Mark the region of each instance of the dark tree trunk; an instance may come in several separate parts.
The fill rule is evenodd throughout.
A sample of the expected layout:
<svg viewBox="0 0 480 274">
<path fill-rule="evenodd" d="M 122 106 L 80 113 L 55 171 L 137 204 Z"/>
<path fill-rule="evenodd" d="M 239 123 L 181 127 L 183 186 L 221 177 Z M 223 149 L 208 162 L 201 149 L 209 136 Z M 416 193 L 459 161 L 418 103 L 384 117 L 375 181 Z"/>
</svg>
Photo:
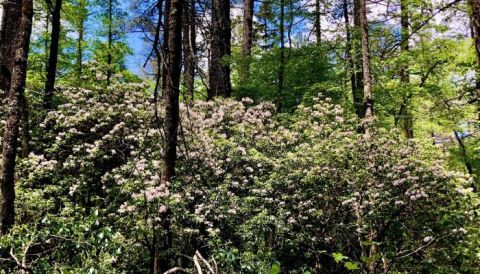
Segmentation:
<svg viewBox="0 0 480 274">
<path fill-rule="evenodd" d="M 83 60 L 83 46 L 84 38 L 85 24 L 85 20 L 86 18 L 82 16 L 80 20 L 78 28 L 77 49 L 76 63 L 77 69 L 77 80 L 78 82 L 76 86 L 81 87 L 82 83 L 81 76 L 82 78 L 83 66 L 82 64 Z"/>
<path fill-rule="evenodd" d="M 321 43 L 321 17 L 320 4 L 320 0 L 315 0 L 315 15 L 314 26 L 315 30 L 316 40 L 317 45 L 320 45 Z"/>
<path fill-rule="evenodd" d="M 409 20 L 408 9 L 406 0 L 400 0 L 401 14 L 401 42 L 400 47 L 402 52 L 405 53 L 409 51 Z M 405 104 L 401 106 L 401 111 L 399 111 L 399 118 L 402 122 L 401 125 L 404 132 L 406 138 L 414 138 L 413 127 L 413 119 L 409 111 L 409 98 L 412 98 L 409 91 L 407 95 L 408 100 L 404 100 Z M 400 79 L 403 85 L 407 87 L 410 81 L 408 64 L 404 63 L 400 69 Z"/>
<path fill-rule="evenodd" d="M 53 106 L 53 99 L 56 77 L 58 59 L 59 47 L 60 34 L 61 26 L 61 12 L 62 4 L 63 0 L 56 0 L 54 6 L 51 0 L 47 0 L 47 5 L 49 10 L 51 14 L 52 22 L 52 29 L 50 43 L 50 50 L 48 62 L 47 66 L 46 83 L 45 81 L 44 108 L 47 109 L 51 109 Z"/>
<path fill-rule="evenodd" d="M 12 74 L 13 66 L 13 57 L 15 53 L 15 47 L 14 43 L 12 43 L 17 35 L 18 31 L 17 27 L 20 21 L 21 11 L 18 6 L 21 1 L 2 1 L 3 9 L 2 21 L 0 35 L 0 89 L 4 91 L 7 98 L 9 92 Z"/>
<path fill-rule="evenodd" d="M 108 42 L 107 63 L 107 76 L 106 83 L 107 87 L 110 86 L 112 71 L 112 53 L 113 33 L 113 5 L 112 0 L 108 0 L 108 15 L 109 19 L 108 24 Z"/>
<path fill-rule="evenodd" d="M 368 30 L 368 26 L 366 4 L 366 0 L 359 0 L 360 21 L 361 41 L 363 71 L 364 93 L 364 99 L 365 119 L 367 123 L 371 122 L 373 119 L 373 108 L 372 85 L 372 81 L 370 61 L 369 43 Z"/>
<path fill-rule="evenodd" d="M 352 94 L 354 106 L 357 116 L 360 117 L 361 113 L 356 104 L 355 103 L 355 90 L 356 82 L 355 71 L 355 67 L 354 61 L 352 57 L 352 43 L 350 23 L 349 16 L 349 9 L 347 0 L 343 0 L 343 13 L 345 25 L 346 37 L 346 41 L 345 56 L 347 63 L 347 68 L 346 70 L 347 78 L 350 78 L 352 89 Z"/>
<path fill-rule="evenodd" d="M 473 168 L 468 156 L 466 148 L 462 138 L 459 133 L 455 130 L 454 131 L 454 135 L 458 143 L 461 156 L 468 173 L 471 175 L 473 175 Z"/>
<path fill-rule="evenodd" d="M 21 107 L 26 78 L 26 74 L 29 44 L 32 26 L 33 7 L 32 0 L 12 0 L 14 6 L 13 10 L 15 14 L 19 14 L 15 9 L 21 10 L 20 21 L 18 25 L 2 25 L 6 28 L 12 28 L 16 30 L 16 39 L 9 41 L 15 45 L 14 55 L 10 57 L 14 59 L 10 85 L 10 90 L 8 94 L 8 101 L 5 132 L 3 141 L 2 156 L 3 164 L 0 170 L 0 190 L 1 194 L 0 205 L 0 231 L 3 235 L 7 233 L 14 223 L 15 215 L 15 190 L 14 186 L 17 143 L 17 139 L 19 134 L 19 126 L 21 118 Z M 12 16 L 8 13 L 4 13 L 3 16 Z M 4 22 L 9 20 L 2 20 Z"/>
<path fill-rule="evenodd" d="M 196 35 L 195 12 L 195 0 L 190 0 L 188 4 L 184 3 L 182 24 L 183 40 L 184 62 L 184 83 L 186 90 L 187 94 L 186 98 L 194 99 L 194 85 L 195 71 L 196 63 L 195 65 L 196 55 Z"/>
<path fill-rule="evenodd" d="M 283 96 L 284 83 L 285 67 L 285 32 L 284 28 L 285 22 L 285 0 L 281 0 L 280 3 L 280 19 L 279 25 L 280 45 L 279 58 L 278 81 L 278 100 L 277 104 L 278 110 L 282 110 Z"/>
<path fill-rule="evenodd" d="M 211 41 L 211 49 L 209 67 L 209 80 L 208 99 L 211 99 L 216 96 L 222 96 L 227 97 L 231 96 L 232 89 L 230 79 L 230 65 L 226 63 L 227 59 L 231 54 L 231 33 L 230 10 L 230 0 L 213 0 L 212 4 Z"/>
<path fill-rule="evenodd" d="M 480 0 L 469 0 L 468 2 L 470 6 L 471 10 L 471 25 L 473 36 L 476 53 L 477 59 L 477 77 L 476 86 L 479 90 L 480 88 Z"/>
<path fill-rule="evenodd" d="M 353 31 L 353 61 L 354 65 L 352 71 L 352 76 L 351 74 L 353 100 L 355 111 L 359 118 L 365 118 L 364 92 L 363 65 L 361 40 L 360 7 L 360 0 L 354 0 L 353 3 L 354 28 Z"/>
<path fill-rule="evenodd" d="M 169 22 L 171 0 L 165 0 L 164 15 L 163 34 L 163 43 L 162 47 L 163 59 L 161 60 L 162 64 L 161 68 L 162 72 L 162 78 L 161 76 L 163 92 L 166 85 L 167 73 L 166 61 L 165 60 L 167 53 L 168 49 L 169 35 L 169 26 L 168 22 Z M 162 92 L 162 96 L 164 95 Z"/>
<path fill-rule="evenodd" d="M 242 53 L 242 57 L 244 58 L 243 63 L 240 70 L 240 82 L 244 83 L 248 80 L 250 68 L 250 61 L 251 51 L 253 43 L 253 27 L 254 5 L 254 0 L 244 0 L 243 24 L 243 30 Z"/>
<path fill-rule="evenodd" d="M 175 175 L 175 167 L 177 155 L 177 143 L 178 129 L 180 117 L 179 110 L 179 98 L 180 90 L 179 90 L 181 70 L 182 46 L 182 11 L 183 1 L 179 0 L 171 0 L 170 4 L 168 20 L 168 27 L 169 31 L 168 38 L 168 46 L 165 57 L 165 71 L 164 102 L 165 108 L 164 131 L 164 145 L 163 158 L 164 164 L 161 176 L 161 184 L 168 187 L 169 183 Z M 162 273 L 170 268 L 170 259 L 160 257 L 160 242 L 164 242 L 163 250 L 167 250 L 171 247 L 172 239 L 170 224 L 169 220 L 170 210 L 166 212 L 160 212 L 162 221 L 162 227 L 156 229 L 155 233 L 156 243 L 154 255 L 154 274 Z M 164 231 L 168 234 L 166 241 L 160 241 L 159 234 Z"/>
</svg>

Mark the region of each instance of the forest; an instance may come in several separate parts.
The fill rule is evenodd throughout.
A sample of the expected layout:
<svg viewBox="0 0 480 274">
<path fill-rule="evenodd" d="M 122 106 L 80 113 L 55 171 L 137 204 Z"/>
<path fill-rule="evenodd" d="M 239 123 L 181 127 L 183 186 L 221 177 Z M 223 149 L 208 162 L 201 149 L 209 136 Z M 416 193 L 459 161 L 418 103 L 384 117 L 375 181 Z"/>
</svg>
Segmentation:
<svg viewBox="0 0 480 274">
<path fill-rule="evenodd" d="M 480 0 L 0 0 L 0 238 L 0 273 L 149 273 L 153 274 L 288 273 L 310 274 L 317 273 L 405 274 L 410 273 L 480 273 Z"/>
</svg>

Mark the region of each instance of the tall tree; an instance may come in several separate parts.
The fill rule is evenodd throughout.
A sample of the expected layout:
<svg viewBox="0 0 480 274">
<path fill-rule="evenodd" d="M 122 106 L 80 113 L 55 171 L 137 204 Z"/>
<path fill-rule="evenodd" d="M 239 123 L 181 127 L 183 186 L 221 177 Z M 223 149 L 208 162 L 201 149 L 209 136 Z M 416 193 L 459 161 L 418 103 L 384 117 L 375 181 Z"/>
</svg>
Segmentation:
<svg viewBox="0 0 480 274">
<path fill-rule="evenodd" d="M 353 9 L 354 25 L 351 45 L 353 46 L 353 63 L 352 74 L 351 76 L 353 101 L 356 114 L 360 118 L 365 118 L 364 93 L 363 66 L 361 39 L 360 8 L 360 0 L 353 0 Z"/>
<path fill-rule="evenodd" d="M 359 4 L 360 22 L 361 41 L 362 57 L 362 61 L 364 89 L 364 97 L 365 119 L 367 123 L 371 122 L 373 119 L 373 108 L 372 85 L 372 81 L 370 59 L 369 41 L 368 28 L 367 13 L 366 4 L 366 0 L 358 0 Z"/>
<path fill-rule="evenodd" d="M 285 25 L 285 0 L 280 0 L 280 14 L 279 27 L 280 45 L 279 54 L 280 54 L 279 58 L 278 79 L 278 101 L 277 106 L 280 111 L 282 107 L 283 97 L 284 82 L 285 70 L 285 29 L 284 31 Z"/>
<path fill-rule="evenodd" d="M 195 0 L 189 0 L 188 2 L 184 3 L 183 10 L 182 26 L 183 38 L 184 64 L 184 84 L 189 98 L 193 101 L 194 95 L 194 82 L 195 78 L 196 56 L 196 29 L 195 6 Z"/>
<path fill-rule="evenodd" d="M 241 68 L 240 75 L 240 82 L 245 83 L 249 76 L 250 66 L 250 61 L 251 51 L 253 43 L 253 26 L 254 4 L 254 0 L 244 0 L 243 23 L 243 30 L 242 51 L 243 63 Z"/>
<path fill-rule="evenodd" d="M 316 42 L 319 46 L 321 43 L 321 33 L 322 35 L 321 28 L 321 9 L 320 0 L 315 0 L 315 11 L 314 16 L 315 14 L 314 26 L 316 38 Z"/>
<path fill-rule="evenodd" d="M 230 97 L 232 90 L 230 78 L 230 65 L 228 64 L 226 59 L 231 55 L 231 31 L 230 8 L 230 0 L 213 0 L 212 2 L 211 37 L 211 43 L 209 69 L 209 85 L 207 97 L 211 99 L 216 96 L 221 96 Z"/>
<path fill-rule="evenodd" d="M 15 53 L 15 45 L 11 42 L 14 41 L 18 31 L 16 26 L 18 26 L 21 14 L 21 10 L 16 6 L 18 3 L 14 1 L 2 1 L 3 8 L 2 21 L 1 25 L 0 38 L 0 89 L 5 90 L 5 96 L 8 96 L 8 92 L 10 89 L 10 84 L 12 75 L 13 63 L 13 58 L 11 58 Z"/>
<path fill-rule="evenodd" d="M 57 72 L 57 68 L 59 48 L 61 25 L 61 14 L 62 4 L 63 0 L 55 0 L 55 4 L 50 0 L 46 0 L 48 10 L 51 15 L 51 19 L 52 27 L 50 43 L 50 50 L 47 68 L 45 87 L 44 101 L 43 101 L 45 109 L 52 109 L 54 91 Z"/>
<path fill-rule="evenodd" d="M 175 168 L 177 156 L 177 144 L 178 128 L 180 120 L 179 105 L 181 65 L 182 53 L 182 11 L 183 1 L 179 0 L 171 0 L 170 3 L 168 21 L 168 48 L 165 53 L 165 74 L 164 99 L 165 112 L 164 125 L 164 140 L 163 161 L 164 163 L 161 175 L 161 184 L 167 188 L 169 183 L 175 175 Z M 160 260 L 160 251 L 159 242 L 157 239 L 154 254 L 154 274 L 164 273 L 169 267 L 169 260 Z M 168 219 L 169 211 L 167 208 L 167 212 L 159 212 L 166 214 L 162 218 L 164 221 L 161 229 L 168 232 L 171 230 Z M 170 239 L 166 239 L 167 244 L 173 240 L 169 234 Z M 157 227 L 156 238 L 158 239 L 159 230 Z"/>
<path fill-rule="evenodd" d="M 409 102 L 412 95 L 410 92 L 407 92 L 398 112 L 398 116 L 400 116 L 396 119 L 402 121 L 401 125 L 404 132 L 406 138 L 413 138 L 413 118 L 410 114 L 409 107 Z M 408 7 L 407 0 L 400 0 L 401 24 L 401 37 L 400 46 L 401 52 L 405 54 L 409 51 L 409 20 Z M 401 65 L 400 72 L 400 80 L 403 86 L 408 89 L 408 86 L 410 82 L 409 71 L 409 65 L 405 62 Z"/>
<path fill-rule="evenodd" d="M 106 85 L 109 86 L 110 84 L 111 77 L 112 73 L 112 53 L 113 33 L 113 0 L 108 0 L 108 23 L 107 21 L 108 29 L 108 38 L 107 59 L 107 72 Z"/>
<path fill-rule="evenodd" d="M 14 54 L 8 57 L 13 59 L 13 67 L 11 76 L 10 89 L 8 93 L 8 101 L 5 130 L 2 151 L 2 159 L 3 163 L 0 169 L 0 190 L 1 194 L 0 205 L 0 230 L 1 234 L 7 234 L 14 223 L 15 215 L 15 186 L 14 188 L 17 141 L 19 133 L 19 126 L 21 117 L 22 101 L 25 85 L 29 44 L 32 26 L 33 8 L 32 0 L 11 0 L 12 5 L 11 8 L 12 14 L 4 12 L 2 22 L 14 23 L 16 21 L 4 17 L 9 17 L 13 14 L 20 14 L 18 24 L 14 25 L 2 25 L 2 28 L 11 28 L 17 30 L 15 39 L 8 41 L 14 45 Z"/>
</svg>

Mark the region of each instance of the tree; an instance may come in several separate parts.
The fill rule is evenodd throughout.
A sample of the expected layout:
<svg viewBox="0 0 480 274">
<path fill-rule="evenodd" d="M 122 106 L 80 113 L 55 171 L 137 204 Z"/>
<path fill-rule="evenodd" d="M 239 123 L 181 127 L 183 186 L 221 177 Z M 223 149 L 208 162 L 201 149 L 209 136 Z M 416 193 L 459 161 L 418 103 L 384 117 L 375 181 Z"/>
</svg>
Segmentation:
<svg viewBox="0 0 480 274">
<path fill-rule="evenodd" d="M 161 175 L 161 184 L 167 187 L 175 175 L 175 167 L 177 156 L 177 144 L 178 128 L 180 120 L 179 107 L 179 100 L 180 90 L 179 90 L 181 70 L 182 46 L 182 11 L 183 1 L 179 0 L 171 0 L 170 3 L 168 21 L 168 47 L 165 53 L 165 61 L 164 102 L 165 113 L 164 124 L 163 167 Z M 159 228 L 156 228 L 156 240 L 154 256 L 154 274 L 162 273 L 169 268 L 169 260 L 160 260 L 160 242 L 158 239 Z M 162 230 L 169 232 L 171 228 L 168 220 L 169 210 L 161 213 L 159 208 L 159 214 L 164 213 L 162 217 L 164 221 L 162 224 Z M 170 234 L 166 240 L 167 244 L 172 241 Z"/>
<path fill-rule="evenodd" d="M 476 67 L 477 75 L 476 88 L 480 90 L 480 1 L 478 0 L 469 0 L 468 2 L 471 9 L 471 25 L 474 42 L 475 49 L 477 60 L 477 69 Z"/>
<path fill-rule="evenodd" d="M 189 3 L 184 3 L 183 7 L 182 22 L 183 41 L 184 63 L 184 84 L 188 95 L 193 101 L 194 95 L 194 82 L 195 78 L 196 56 L 196 31 L 195 4 L 195 0 L 191 0 L 187 2 Z"/>
<path fill-rule="evenodd" d="M 316 42 L 319 46 L 321 43 L 321 17 L 320 4 L 320 0 L 315 0 L 315 10 L 314 14 L 315 16 L 314 25 L 316 40 Z"/>
<path fill-rule="evenodd" d="M 352 86 L 353 102 L 356 114 L 360 118 L 365 118 L 364 91 L 363 66 L 361 39 L 361 35 L 360 28 L 361 30 L 360 17 L 361 17 L 360 10 L 360 0 L 354 0 L 353 3 L 354 28 L 353 31 L 353 65 L 351 78 Z"/>
<path fill-rule="evenodd" d="M 373 117 L 373 108 L 372 85 L 372 80 L 370 62 L 369 38 L 368 33 L 368 26 L 366 4 L 366 0 L 358 0 L 359 4 L 360 22 L 361 41 L 362 57 L 363 78 L 364 86 L 364 97 L 365 119 L 367 123 L 372 121 Z"/>
<path fill-rule="evenodd" d="M 240 70 L 240 82 L 245 83 L 249 76 L 251 51 L 253 43 L 253 26 L 254 4 L 254 0 L 244 0 L 243 24 L 243 32 L 242 49 L 243 65 Z"/>
<path fill-rule="evenodd" d="M 61 14 L 62 4 L 63 0 L 55 0 L 55 4 L 51 0 L 46 0 L 48 11 L 51 15 L 52 30 L 51 34 L 49 59 L 48 60 L 45 86 L 44 97 L 44 109 L 51 109 L 53 105 L 53 99 L 55 84 L 57 72 L 57 68 L 59 49 L 60 36 L 61 26 Z"/>
<path fill-rule="evenodd" d="M 10 1 L 2 2 L 3 8 L 2 21 L 1 25 L 0 40 L 0 89 L 4 90 L 7 97 L 10 89 L 10 85 L 12 74 L 13 62 L 13 58 L 11 58 L 15 53 L 15 44 L 11 42 L 15 40 L 17 29 L 11 26 L 18 26 L 21 14 L 21 10 L 16 7 L 16 2 Z"/>
<path fill-rule="evenodd" d="M 278 76 L 278 108 L 280 111 L 282 107 L 283 95 L 284 84 L 285 68 L 285 29 L 284 31 L 285 23 L 285 0 L 281 0 L 280 3 L 279 33 L 280 37 L 279 61 Z"/>
<path fill-rule="evenodd" d="M 209 84 L 207 98 L 210 99 L 217 96 L 230 97 L 232 90 L 230 78 L 230 66 L 227 59 L 231 54 L 231 38 L 230 5 L 230 0 L 213 0 L 212 5 L 211 36 L 209 70 L 208 74 Z"/>
<path fill-rule="evenodd" d="M 9 57 L 13 59 L 13 67 L 11 76 L 10 89 L 8 93 L 7 119 L 4 136 L 2 151 L 2 159 L 3 163 L 0 170 L 0 190 L 1 194 L 0 205 L 0 231 L 3 235 L 7 233 L 14 223 L 15 215 L 15 188 L 14 184 L 15 178 L 16 153 L 17 147 L 17 140 L 19 133 L 19 126 L 21 117 L 22 101 L 25 85 L 29 44 L 32 27 L 33 8 L 33 4 L 31 0 L 14 0 L 11 8 L 12 14 L 4 12 L 2 22 L 15 22 L 9 18 L 4 18 L 20 13 L 18 25 L 1 25 L 6 29 L 16 29 L 17 36 L 9 42 L 14 44 L 14 55 Z"/>
<path fill-rule="evenodd" d="M 401 22 L 400 48 L 403 55 L 409 51 L 409 18 L 407 2 L 409 0 L 400 0 Z M 403 129 L 406 138 L 413 138 L 413 119 L 409 112 L 409 101 L 412 95 L 410 92 L 407 92 L 406 96 L 402 102 L 400 109 L 398 113 L 398 119 L 402 121 L 401 125 Z M 402 84 L 407 89 L 410 81 L 408 64 L 405 63 L 401 65 L 400 72 L 400 80 Z"/>
</svg>

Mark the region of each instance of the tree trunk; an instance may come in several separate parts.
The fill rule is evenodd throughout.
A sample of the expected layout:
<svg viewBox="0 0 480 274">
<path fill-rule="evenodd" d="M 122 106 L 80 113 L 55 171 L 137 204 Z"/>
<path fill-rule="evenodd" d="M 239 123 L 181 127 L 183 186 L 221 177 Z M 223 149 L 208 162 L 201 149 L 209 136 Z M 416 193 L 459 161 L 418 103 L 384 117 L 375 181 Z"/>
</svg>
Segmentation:
<svg viewBox="0 0 480 274">
<path fill-rule="evenodd" d="M 279 58 L 278 81 L 278 99 L 277 106 L 279 111 L 282 109 L 283 97 L 284 82 L 285 66 L 285 32 L 284 28 L 285 22 L 285 0 L 281 0 L 280 3 L 280 19 L 279 25 L 280 45 Z"/>
<path fill-rule="evenodd" d="M 164 145 L 163 158 L 164 164 L 161 176 L 161 184 L 167 187 L 175 174 L 175 170 L 178 129 L 180 117 L 179 112 L 179 98 L 180 90 L 179 90 L 181 70 L 182 44 L 182 11 L 183 1 L 179 0 L 171 0 L 170 3 L 168 25 L 169 32 L 168 39 L 168 47 L 165 57 L 165 70 L 164 102 L 165 108 L 164 131 Z M 154 237 L 159 239 L 159 233 L 166 231 L 168 235 L 163 250 L 168 250 L 171 246 L 172 241 L 169 216 L 170 210 L 166 212 L 159 212 L 163 221 L 161 229 L 157 227 Z M 170 260 L 160 258 L 160 240 L 157 239 L 154 254 L 154 274 L 162 273 L 170 268 Z"/>
<path fill-rule="evenodd" d="M 108 0 L 108 15 L 109 19 L 108 24 L 108 42 L 107 63 L 107 76 L 106 83 L 107 87 L 110 86 L 112 71 L 112 53 L 113 33 L 112 29 L 113 27 L 113 0 Z"/>
<path fill-rule="evenodd" d="M 82 85 L 82 81 L 83 63 L 82 65 L 83 59 L 83 44 L 84 40 L 85 22 L 86 19 L 85 16 L 82 16 L 79 23 L 78 28 L 77 49 L 76 63 L 77 75 L 77 87 L 81 87 Z M 86 9 L 86 3 L 82 1 L 80 3 L 80 8 L 84 9 L 85 7 Z"/>
<path fill-rule="evenodd" d="M 314 26 L 315 30 L 316 40 L 317 45 L 320 45 L 321 43 L 321 17 L 320 4 L 320 0 L 315 0 L 315 15 Z"/>
<path fill-rule="evenodd" d="M 349 77 L 351 82 L 352 90 L 352 94 L 355 112 L 360 118 L 361 113 L 361 109 L 358 109 L 355 98 L 356 83 L 355 64 L 352 55 L 352 42 L 350 24 L 349 15 L 348 0 L 343 0 L 343 13 L 345 25 L 346 36 L 346 40 L 345 57 L 347 62 L 346 69 L 347 78 Z M 362 105 L 363 107 L 363 102 Z"/>
<path fill-rule="evenodd" d="M 5 92 L 5 97 L 7 97 L 10 89 L 10 84 L 12 75 L 13 65 L 13 57 L 15 53 L 15 45 L 11 42 L 14 41 L 18 31 L 17 27 L 20 21 L 21 11 L 17 5 L 22 1 L 2 1 L 3 8 L 2 21 L 0 33 L 0 89 Z"/>
<path fill-rule="evenodd" d="M 354 26 L 353 33 L 353 66 L 351 78 L 352 84 L 352 91 L 354 108 L 356 113 L 358 117 L 363 119 L 365 116 L 364 93 L 363 67 L 362 60 L 361 40 L 360 7 L 360 0 L 354 0 L 353 3 Z"/>
<path fill-rule="evenodd" d="M 193 102 L 194 96 L 194 83 L 195 77 L 196 41 L 195 13 L 195 0 L 190 0 L 188 4 L 184 4 L 183 11 L 182 25 L 183 39 L 184 63 L 184 83 L 186 90 L 187 94 L 186 98 L 189 97 Z"/>
<path fill-rule="evenodd" d="M 250 68 L 250 63 L 251 51 L 253 43 L 253 27 L 254 5 L 254 0 L 244 0 L 243 26 L 243 30 L 242 53 L 243 61 L 240 71 L 240 82 L 243 84 L 248 80 Z"/>
<path fill-rule="evenodd" d="M 401 42 L 400 47 L 402 52 L 405 53 L 409 51 L 409 17 L 408 13 L 407 0 L 400 0 L 401 14 Z M 402 121 L 401 125 L 403 129 L 406 138 L 414 138 L 413 129 L 413 119 L 409 112 L 409 100 L 404 100 L 405 105 L 400 108 L 404 110 L 399 113 L 400 117 L 398 118 Z M 409 74 L 409 69 L 408 64 L 403 63 L 400 69 L 400 79 L 403 86 L 408 88 L 409 82 L 410 81 Z M 410 92 L 407 93 L 407 98 L 411 98 Z"/>
<path fill-rule="evenodd" d="M 456 130 L 454 130 L 454 135 L 458 143 L 461 156 L 468 173 L 471 175 L 473 175 L 473 168 L 471 163 L 468 157 L 467 151 L 464 143 L 462 138 Z"/>
<path fill-rule="evenodd" d="M 480 89 L 480 0 L 469 0 L 468 2 L 470 6 L 471 10 L 471 24 L 474 42 L 476 52 L 477 60 L 477 69 L 476 67 L 477 74 L 476 88 Z"/>
<path fill-rule="evenodd" d="M 17 140 L 19 133 L 19 127 L 21 116 L 21 107 L 26 78 L 26 74 L 29 44 L 32 27 L 33 5 L 31 0 L 12 0 L 14 6 L 13 11 L 18 14 L 15 9 L 21 9 L 21 13 L 19 25 L 14 26 L 8 25 L 2 25 L 6 28 L 13 27 L 16 31 L 16 39 L 9 41 L 15 45 L 15 53 L 13 56 L 13 68 L 11 77 L 10 90 L 8 94 L 8 101 L 6 121 L 2 152 L 2 156 L 3 164 L 0 169 L 0 190 L 1 194 L 0 205 L 0 231 L 2 235 L 6 234 L 14 224 L 15 214 L 14 206 L 15 198 L 15 194 L 14 181 L 17 144 Z M 12 16 L 8 13 L 4 13 L 3 16 Z"/>
<path fill-rule="evenodd" d="M 59 48 L 60 33 L 61 25 L 61 9 L 63 0 L 56 0 L 54 6 L 51 0 L 47 0 L 47 4 L 50 12 L 51 12 L 52 24 L 52 30 L 50 44 L 50 50 L 47 68 L 46 83 L 45 81 L 44 108 L 47 109 L 51 109 L 53 106 L 53 99 L 57 68 Z"/>
<path fill-rule="evenodd" d="M 230 10 L 230 0 L 213 0 L 212 4 L 211 43 L 211 50 L 209 66 L 209 80 L 208 99 L 211 99 L 216 96 L 222 96 L 227 97 L 231 96 L 232 89 L 230 79 L 230 65 L 226 63 L 228 58 L 231 54 L 231 33 Z"/>
<path fill-rule="evenodd" d="M 365 121 L 368 123 L 372 122 L 373 118 L 373 108 L 372 85 L 372 80 L 370 62 L 369 42 L 368 31 L 368 26 L 366 4 L 366 0 L 358 0 L 359 4 L 360 18 L 360 22 L 361 40 L 363 72 L 364 92 L 364 97 Z M 368 133 L 368 127 L 366 131 Z"/>
</svg>

